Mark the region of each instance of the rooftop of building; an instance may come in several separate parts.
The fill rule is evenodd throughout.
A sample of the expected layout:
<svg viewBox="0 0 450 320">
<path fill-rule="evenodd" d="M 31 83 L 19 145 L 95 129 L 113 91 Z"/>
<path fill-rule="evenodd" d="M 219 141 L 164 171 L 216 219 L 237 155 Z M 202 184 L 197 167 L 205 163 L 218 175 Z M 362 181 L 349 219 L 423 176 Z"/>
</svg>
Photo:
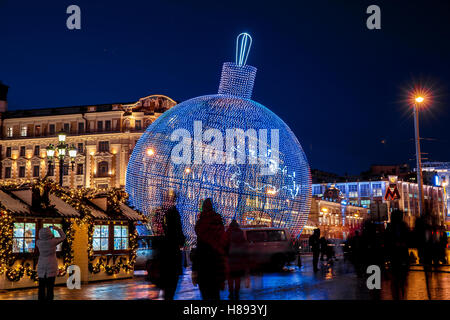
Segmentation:
<svg viewBox="0 0 450 320">
<path fill-rule="evenodd" d="M 118 105 L 127 105 L 135 102 L 123 102 L 121 103 L 117 103 L 101 104 L 93 105 L 71 106 L 51 108 L 37 108 L 27 109 L 13 110 L 9 110 L 2 114 L 2 119 L 16 118 L 31 117 L 48 116 L 63 115 L 76 114 L 87 113 L 89 107 L 95 107 L 97 112 L 104 112 L 113 110 L 113 106 Z"/>
</svg>

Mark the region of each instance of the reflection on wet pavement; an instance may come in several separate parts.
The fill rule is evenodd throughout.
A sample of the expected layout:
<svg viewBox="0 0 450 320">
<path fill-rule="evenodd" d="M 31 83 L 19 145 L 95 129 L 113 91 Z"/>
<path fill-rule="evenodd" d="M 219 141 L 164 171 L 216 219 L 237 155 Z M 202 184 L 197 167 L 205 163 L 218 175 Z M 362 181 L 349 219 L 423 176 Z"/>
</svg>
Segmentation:
<svg viewBox="0 0 450 320">
<path fill-rule="evenodd" d="M 241 300 L 316 300 L 353 299 L 357 300 L 380 299 L 392 299 L 391 288 L 391 280 L 386 276 L 382 276 L 382 290 L 368 290 L 366 284 L 366 278 L 358 278 L 355 274 L 351 264 L 340 259 L 332 264 L 321 262 L 321 268 L 315 274 L 312 270 L 310 257 L 304 257 L 302 267 L 290 266 L 282 272 L 272 273 L 257 273 L 252 275 L 249 289 L 245 287 L 242 283 Z M 70 290 L 63 286 L 55 287 L 55 300 L 122 300 L 145 299 L 161 299 L 160 290 L 145 279 L 145 272 L 136 272 L 133 279 L 120 280 L 103 282 L 84 284 L 80 290 Z M 406 291 L 406 299 L 415 300 L 439 299 L 444 300 L 450 299 L 450 266 L 442 266 L 437 270 L 428 273 L 428 290 L 425 273 L 422 266 L 413 266 L 408 276 Z M 192 285 L 189 267 L 181 277 L 175 298 L 182 300 L 197 300 L 201 298 L 198 288 Z M 37 300 L 37 289 L 22 289 L 10 291 L 0 291 L 0 300 Z M 225 289 L 221 294 L 221 299 L 228 300 L 228 293 Z"/>
</svg>

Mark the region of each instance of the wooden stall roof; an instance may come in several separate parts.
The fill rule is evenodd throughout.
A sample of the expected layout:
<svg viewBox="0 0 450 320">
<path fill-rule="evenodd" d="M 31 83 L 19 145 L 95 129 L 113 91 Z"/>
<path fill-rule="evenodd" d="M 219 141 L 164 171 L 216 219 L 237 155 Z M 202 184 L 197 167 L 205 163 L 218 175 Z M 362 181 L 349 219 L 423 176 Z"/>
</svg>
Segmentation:
<svg viewBox="0 0 450 320">
<path fill-rule="evenodd" d="M 42 217 L 46 216 L 46 212 L 35 212 L 31 210 L 32 202 L 32 193 L 31 189 L 24 189 L 22 190 L 16 190 L 6 191 L 0 190 L 0 203 L 6 206 L 4 207 L 17 215 L 34 215 Z M 107 199 L 103 197 L 99 197 L 90 201 L 86 200 L 83 202 L 87 208 L 90 215 L 95 219 L 99 219 L 106 220 L 115 219 L 137 221 L 141 220 L 141 216 L 134 210 L 125 204 L 121 204 L 120 207 L 121 214 L 117 216 L 112 216 L 107 213 L 106 208 Z M 76 209 L 54 194 L 50 193 L 49 197 L 50 203 L 56 210 L 57 215 L 64 218 L 73 218 L 80 217 L 80 213 Z M 48 215 L 54 215 L 54 213 Z"/>
<path fill-rule="evenodd" d="M 122 203 L 120 206 L 120 208 L 122 212 L 127 218 L 131 220 L 138 221 L 142 219 L 138 213 L 139 212 L 137 212 L 126 205 Z"/>
<path fill-rule="evenodd" d="M 55 208 L 61 217 L 79 217 L 80 215 L 78 211 L 74 208 L 58 197 L 53 194 L 49 195 L 50 204 L 55 206 Z M 12 191 L 13 194 L 20 199 L 29 206 L 33 205 L 32 204 L 32 192 L 29 188 L 28 190 L 22 190 Z"/>
<path fill-rule="evenodd" d="M 3 206 L 7 209 L 16 214 L 26 215 L 31 213 L 30 208 L 29 206 L 19 200 L 15 199 L 10 195 L 4 191 L 0 190 L 0 201 Z"/>
</svg>

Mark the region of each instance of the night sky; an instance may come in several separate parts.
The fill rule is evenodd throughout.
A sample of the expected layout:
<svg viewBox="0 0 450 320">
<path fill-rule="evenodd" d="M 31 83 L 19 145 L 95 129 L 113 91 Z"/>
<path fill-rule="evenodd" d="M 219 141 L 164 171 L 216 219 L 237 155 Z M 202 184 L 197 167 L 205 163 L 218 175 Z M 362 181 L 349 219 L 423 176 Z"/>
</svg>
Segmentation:
<svg viewBox="0 0 450 320">
<path fill-rule="evenodd" d="M 217 92 L 222 62 L 235 60 L 235 36 L 244 30 L 253 36 L 252 49 L 247 63 L 258 68 L 253 98 L 273 111 L 291 127 L 305 150 L 311 167 L 342 174 L 354 174 L 367 169 L 372 164 L 414 163 L 414 134 L 412 112 L 405 102 L 405 91 L 414 83 L 433 88 L 433 102 L 421 115 L 422 150 L 431 161 L 450 161 L 450 141 L 447 128 L 450 121 L 449 97 L 450 83 L 450 1 L 323 1 L 205 1 L 83 1 L 79 0 L 39 1 L 0 0 L 0 80 L 10 86 L 9 109 L 23 109 L 39 107 L 56 107 L 134 101 L 149 94 L 165 94 L 180 102 L 193 97 Z M 375 3 L 381 7 L 381 30 L 367 30 L 366 25 L 366 7 Z M 67 30 L 66 25 L 66 9 L 71 3 L 81 7 L 81 30 Z"/>
</svg>

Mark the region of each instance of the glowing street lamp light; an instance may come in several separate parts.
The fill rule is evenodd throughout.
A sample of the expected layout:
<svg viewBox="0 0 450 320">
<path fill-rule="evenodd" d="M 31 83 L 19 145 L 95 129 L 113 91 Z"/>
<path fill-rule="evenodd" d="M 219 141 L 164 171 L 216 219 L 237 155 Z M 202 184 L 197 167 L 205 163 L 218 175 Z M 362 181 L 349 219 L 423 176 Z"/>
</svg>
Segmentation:
<svg viewBox="0 0 450 320">
<path fill-rule="evenodd" d="M 423 190 L 422 164 L 421 159 L 420 141 L 419 128 L 419 110 L 418 105 L 424 102 L 425 98 L 421 96 L 417 96 L 413 107 L 414 115 L 415 137 L 416 158 L 417 178 L 419 198 L 419 216 L 422 216 L 423 212 L 424 201 Z"/>
<path fill-rule="evenodd" d="M 64 143 L 66 140 L 67 134 L 63 131 L 62 131 L 58 133 L 58 140 L 60 143 Z"/>
<path fill-rule="evenodd" d="M 52 160 L 54 156 L 55 152 L 55 148 L 51 143 L 46 149 L 47 158 L 50 160 Z"/>
<path fill-rule="evenodd" d="M 147 151 L 147 155 L 149 156 L 153 156 L 155 153 L 155 151 L 151 148 L 150 147 Z"/>
<path fill-rule="evenodd" d="M 69 156 L 71 160 L 72 168 L 73 171 L 74 169 L 75 159 L 77 154 L 77 150 L 73 144 L 72 143 L 71 148 L 70 146 L 68 153 L 69 151 Z"/>
<path fill-rule="evenodd" d="M 77 154 L 77 150 L 73 144 L 69 147 L 66 143 L 67 134 L 63 131 L 58 133 L 58 144 L 55 148 L 51 143 L 47 148 L 46 153 L 47 151 L 47 156 L 49 163 L 48 173 L 53 172 L 52 161 L 55 156 L 55 151 L 59 152 L 58 153 L 59 165 L 59 182 L 62 187 L 63 184 L 63 177 L 64 169 L 63 171 L 64 164 L 64 160 L 67 154 L 68 154 L 71 160 L 72 166 L 72 170 L 74 170 L 75 159 Z"/>
</svg>

